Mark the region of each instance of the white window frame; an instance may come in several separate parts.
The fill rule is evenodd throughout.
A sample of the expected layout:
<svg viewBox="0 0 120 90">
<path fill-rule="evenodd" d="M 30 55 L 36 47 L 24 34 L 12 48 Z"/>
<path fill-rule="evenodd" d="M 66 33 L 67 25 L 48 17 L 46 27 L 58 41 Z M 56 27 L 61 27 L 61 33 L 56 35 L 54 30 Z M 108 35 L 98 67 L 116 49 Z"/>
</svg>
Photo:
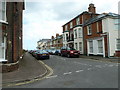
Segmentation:
<svg viewBox="0 0 120 90">
<path fill-rule="evenodd" d="M 118 30 L 119 28 L 120 23 L 120 19 L 114 19 L 115 30 Z"/>
<path fill-rule="evenodd" d="M 74 32 L 74 39 L 77 39 L 77 29 L 75 29 Z"/>
<path fill-rule="evenodd" d="M 82 52 L 82 42 L 79 42 L 79 51 Z"/>
<path fill-rule="evenodd" d="M 92 33 L 92 25 L 88 25 L 87 27 L 87 31 L 88 35 L 91 35 Z"/>
<path fill-rule="evenodd" d="M 67 33 L 66 36 L 66 41 L 69 39 L 69 35 Z M 67 37 L 68 37 L 68 38 L 67 39 Z"/>
<path fill-rule="evenodd" d="M 68 29 L 68 25 L 65 25 L 65 31 L 69 30 Z"/>
<path fill-rule="evenodd" d="M 118 46 L 120 46 L 120 41 L 119 42 L 118 44 L 118 40 L 120 40 L 120 39 L 120 38 L 117 38 L 116 41 L 116 50 L 120 51 L 120 49 L 118 49 Z"/>
<path fill-rule="evenodd" d="M 80 23 L 80 18 L 78 18 L 80 17 L 76 18 L 76 25 L 79 25 Z"/>
<path fill-rule="evenodd" d="M 101 41 L 102 42 L 100 47 L 100 45 L 98 42 L 98 54 L 103 54 L 103 40 L 101 39 L 102 40 L 97 40 L 97 42 Z M 102 50 L 102 52 L 99 51 Z M 100 48 L 101 48 L 101 49 L 100 50 Z"/>
<path fill-rule="evenodd" d="M 75 43 L 75 49 L 78 50 L 78 43 Z"/>
<path fill-rule="evenodd" d="M 82 28 L 78 28 L 78 32 L 79 36 L 78 35 L 79 38 L 83 37 L 82 30 Z"/>
<path fill-rule="evenodd" d="M 73 22 L 70 22 L 70 28 L 74 27 L 73 26 Z"/>
<path fill-rule="evenodd" d="M 0 13 L 2 13 L 0 17 L 0 21 L 1 20 L 6 22 L 6 0 L 1 0 L 3 1 L 0 1 L 1 6 L 0 7 Z M 3 7 L 3 2 L 4 4 L 4 10 Z M 4 15 L 3 17 L 3 13 L 4 11 Z"/>
<path fill-rule="evenodd" d="M 92 54 L 93 54 L 93 41 L 91 40 L 90 39 L 89 44 L 89 53 Z M 92 42 L 92 46 L 90 43 L 90 42 Z M 91 51 L 92 48 L 92 53 Z"/>
</svg>

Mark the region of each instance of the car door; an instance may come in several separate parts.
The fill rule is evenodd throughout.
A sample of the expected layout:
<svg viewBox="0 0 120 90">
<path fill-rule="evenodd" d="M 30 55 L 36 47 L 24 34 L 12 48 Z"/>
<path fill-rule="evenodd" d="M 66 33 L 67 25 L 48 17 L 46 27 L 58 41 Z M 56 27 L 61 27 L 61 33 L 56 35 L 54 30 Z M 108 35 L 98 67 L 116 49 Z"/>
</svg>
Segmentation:
<svg viewBox="0 0 120 90">
<path fill-rule="evenodd" d="M 65 52 L 66 50 L 64 46 L 61 50 L 61 55 L 65 55 Z"/>
</svg>

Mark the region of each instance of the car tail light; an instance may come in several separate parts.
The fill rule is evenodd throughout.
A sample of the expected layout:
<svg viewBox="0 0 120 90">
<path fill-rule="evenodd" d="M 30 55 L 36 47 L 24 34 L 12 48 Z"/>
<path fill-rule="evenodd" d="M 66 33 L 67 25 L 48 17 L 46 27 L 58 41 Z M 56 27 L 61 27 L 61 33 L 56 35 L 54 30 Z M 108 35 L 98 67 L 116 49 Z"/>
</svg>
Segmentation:
<svg viewBox="0 0 120 90">
<path fill-rule="evenodd" d="M 70 51 L 70 53 L 75 53 L 72 51 Z"/>
</svg>

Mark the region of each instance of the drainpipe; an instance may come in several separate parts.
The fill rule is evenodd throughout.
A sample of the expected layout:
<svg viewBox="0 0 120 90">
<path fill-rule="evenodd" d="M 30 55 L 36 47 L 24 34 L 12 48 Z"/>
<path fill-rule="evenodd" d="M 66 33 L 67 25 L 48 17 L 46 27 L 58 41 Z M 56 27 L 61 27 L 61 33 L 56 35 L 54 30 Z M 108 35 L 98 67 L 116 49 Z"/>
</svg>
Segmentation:
<svg viewBox="0 0 120 90">
<path fill-rule="evenodd" d="M 107 42 L 108 46 L 107 44 L 108 48 L 108 57 L 110 57 L 110 48 L 109 44 L 110 46 L 109 41 L 109 33 L 107 31 Z"/>
</svg>

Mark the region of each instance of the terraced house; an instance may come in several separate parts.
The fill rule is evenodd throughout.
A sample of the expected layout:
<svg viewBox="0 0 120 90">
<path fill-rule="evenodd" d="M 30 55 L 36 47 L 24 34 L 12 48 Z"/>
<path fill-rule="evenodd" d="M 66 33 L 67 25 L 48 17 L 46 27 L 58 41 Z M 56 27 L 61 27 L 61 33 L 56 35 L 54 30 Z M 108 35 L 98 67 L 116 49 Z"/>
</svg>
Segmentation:
<svg viewBox="0 0 120 90">
<path fill-rule="evenodd" d="M 111 57 L 115 56 L 120 57 L 120 40 L 119 36 L 120 36 L 118 32 L 119 32 L 120 28 L 117 27 L 120 26 L 120 16 L 117 14 L 109 13 L 97 14 L 96 11 L 96 6 L 95 8 L 94 4 L 89 4 L 88 11 L 85 11 L 80 14 L 65 24 L 63 26 L 63 46 L 66 46 L 73 47 L 78 50 L 79 50 L 81 54 L 90 55 L 99 55 L 105 57 Z"/>
<path fill-rule="evenodd" d="M 81 54 L 84 54 L 84 50 L 83 39 L 83 26 L 84 22 L 91 18 L 96 16 L 100 14 L 97 14 L 96 11 L 96 6 L 95 8 L 94 4 L 89 4 L 88 11 L 85 11 L 80 14 L 65 24 L 63 26 L 63 46 L 68 46 L 73 47 L 78 50 L 79 50 Z"/>
<path fill-rule="evenodd" d="M 103 55 L 101 56 L 105 57 L 120 56 L 120 37 L 119 39 L 118 35 L 119 37 L 118 32 L 120 29 L 120 28 L 117 27 L 120 25 L 119 19 L 120 21 L 120 16 L 118 14 L 110 13 L 102 13 L 104 14 L 100 14 L 100 15 L 90 19 L 86 22 L 84 24 L 84 47 L 85 45 L 84 49 L 86 50 L 84 50 L 87 55 Z"/>
<path fill-rule="evenodd" d="M 18 65 L 20 57 L 22 56 L 22 19 L 24 7 L 24 3 L 23 0 L 20 1 L 22 2 L 6 2 L 5 0 L 1 0 L 3 1 L 0 1 L 0 15 L 3 15 L 1 16 L 0 17 L 0 35 L 1 33 L 0 38 L 0 53 L 3 53 L 1 54 L 0 54 L 0 58 L 1 62 L 6 61 L 7 61 L 5 65 L 4 63 L 2 70 L 3 68 L 3 71 L 7 72 L 8 71 L 12 71 L 13 69 L 17 69 L 19 65 Z"/>
</svg>

